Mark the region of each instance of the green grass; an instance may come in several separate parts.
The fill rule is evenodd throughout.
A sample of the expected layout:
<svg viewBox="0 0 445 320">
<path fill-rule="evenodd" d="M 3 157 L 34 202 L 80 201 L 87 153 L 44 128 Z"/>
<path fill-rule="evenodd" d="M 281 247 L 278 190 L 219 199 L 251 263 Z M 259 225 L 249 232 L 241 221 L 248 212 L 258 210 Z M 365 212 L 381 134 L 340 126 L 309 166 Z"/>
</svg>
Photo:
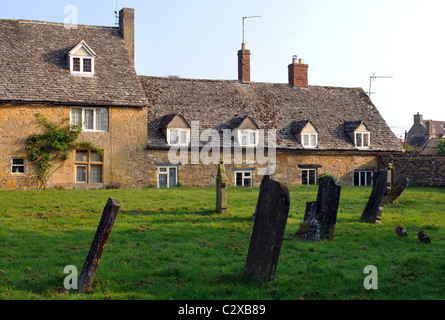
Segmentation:
<svg viewBox="0 0 445 320">
<path fill-rule="evenodd" d="M 35 191 L 0 191 L 0 299 L 188 299 L 235 299 L 239 300 L 268 299 L 294 300 L 303 299 L 445 299 L 445 188 L 409 187 L 397 202 L 384 208 L 382 223 L 377 225 L 359 222 L 359 218 L 371 192 L 370 187 L 342 187 L 335 239 L 331 241 L 308 242 L 293 236 L 302 221 L 306 202 L 316 200 L 317 187 L 290 187 L 291 207 L 275 279 L 267 284 L 243 275 L 253 222 L 252 218 L 260 189 L 230 187 L 228 193 L 228 213 L 215 214 L 215 188 L 192 188 L 128 190 L 124 189 L 79 191 L 57 190 Z M 75 265 L 80 273 L 108 197 L 114 197 L 120 201 L 121 208 L 96 274 L 93 293 L 83 294 L 65 290 L 63 286 L 65 265 Z M 378 271 L 378 290 L 366 290 L 362 284 L 366 276 L 363 271 L 367 265 L 375 265 Z M 423 229 L 433 241 L 430 245 L 419 243 L 416 234 Z M 401 238 L 396 236 L 395 229 L 399 224 L 406 228 L 409 237 Z"/>
</svg>

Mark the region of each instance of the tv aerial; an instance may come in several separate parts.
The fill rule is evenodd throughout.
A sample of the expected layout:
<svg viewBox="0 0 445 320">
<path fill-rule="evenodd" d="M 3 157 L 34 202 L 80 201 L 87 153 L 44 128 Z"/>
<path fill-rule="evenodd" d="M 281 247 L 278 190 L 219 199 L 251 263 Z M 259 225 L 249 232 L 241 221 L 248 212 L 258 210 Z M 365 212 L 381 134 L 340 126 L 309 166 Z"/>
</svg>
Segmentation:
<svg viewBox="0 0 445 320">
<path fill-rule="evenodd" d="M 246 17 L 242 17 L 242 43 L 245 43 L 245 20 L 248 19 L 255 18 L 259 18 L 262 16 L 244 16 Z"/>
<path fill-rule="evenodd" d="M 367 92 L 367 93 L 370 98 L 371 94 L 376 94 L 376 93 L 371 91 L 371 85 L 373 80 L 374 82 L 376 78 L 394 78 L 391 76 L 376 76 L 375 73 L 371 76 L 370 77 L 369 88 L 369 92 Z"/>
</svg>

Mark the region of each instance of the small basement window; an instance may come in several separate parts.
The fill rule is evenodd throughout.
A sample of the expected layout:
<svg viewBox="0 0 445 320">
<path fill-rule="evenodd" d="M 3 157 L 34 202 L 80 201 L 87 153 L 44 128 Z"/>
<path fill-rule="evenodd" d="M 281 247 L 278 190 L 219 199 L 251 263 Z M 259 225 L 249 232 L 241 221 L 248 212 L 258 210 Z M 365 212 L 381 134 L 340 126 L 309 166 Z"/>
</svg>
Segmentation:
<svg viewBox="0 0 445 320">
<path fill-rule="evenodd" d="M 317 182 L 317 169 L 303 169 L 301 170 L 302 176 L 302 185 L 315 185 Z"/>
<path fill-rule="evenodd" d="M 170 167 L 166 166 L 164 167 L 158 167 L 158 188 L 169 188 L 176 187 L 177 185 L 177 167 L 173 166 Z"/>
</svg>

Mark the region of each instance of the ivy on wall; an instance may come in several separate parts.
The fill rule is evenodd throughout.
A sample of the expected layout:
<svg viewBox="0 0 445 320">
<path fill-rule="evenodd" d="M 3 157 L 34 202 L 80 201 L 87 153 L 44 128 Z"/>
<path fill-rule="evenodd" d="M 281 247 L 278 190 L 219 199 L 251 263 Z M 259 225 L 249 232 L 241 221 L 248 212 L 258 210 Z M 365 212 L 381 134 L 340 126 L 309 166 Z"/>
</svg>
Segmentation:
<svg viewBox="0 0 445 320">
<path fill-rule="evenodd" d="M 99 149 L 90 141 L 76 142 L 82 131 L 82 124 L 70 124 L 67 126 L 63 126 L 64 123 L 69 121 L 69 119 L 64 119 L 62 125 L 59 126 L 49 121 L 39 113 L 36 115 L 38 122 L 46 128 L 46 132 L 38 134 L 31 134 L 26 140 L 25 148 L 28 160 L 37 166 L 37 182 L 46 189 L 46 184 L 49 177 L 49 173 L 54 161 L 63 161 L 67 160 L 72 149 L 79 147 L 95 151 L 102 155 L 104 151 Z"/>
</svg>

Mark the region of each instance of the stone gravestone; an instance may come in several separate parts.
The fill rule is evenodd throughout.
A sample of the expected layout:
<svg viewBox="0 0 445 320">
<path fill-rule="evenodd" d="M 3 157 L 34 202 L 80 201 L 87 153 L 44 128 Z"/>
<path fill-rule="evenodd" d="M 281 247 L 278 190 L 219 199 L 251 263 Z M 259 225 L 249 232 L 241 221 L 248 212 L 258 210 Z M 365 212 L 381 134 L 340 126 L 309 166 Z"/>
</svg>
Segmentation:
<svg viewBox="0 0 445 320">
<path fill-rule="evenodd" d="M 260 192 L 256 208 L 255 219 L 245 267 L 246 273 L 264 281 L 270 281 L 274 279 L 275 275 L 282 243 L 290 205 L 290 197 L 287 187 L 265 175 L 262 180 L 260 187 Z"/>
<path fill-rule="evenodd" d="M 384 196 L 383 201 L 383 205 L 385 205 L 394 202 L 402 193 L 409 184 L 409 179 L 407 178 L 403 178 L 399 180 L 391 187 L 391 188 L 389 192 Z"/>
<path fill-rule="evenodd" d="M 105 247 L 114 224 L 115 220 L 120 209 L 120 204 L 115 198 L 109 198 L 105 207 L 94 238 L 79 278 L 78 283 L 79 292 L 87 292 L 91 290 L 92 283 L 103 253 Z"/>
<path fill-rule="evenodd" d="M 304 220 L 300 227 L 297 231 L 295 235 L 304 239 L 314 241 L 318 240 L 321 238 L 325 238 L 329 240 L 333 240 L 335 233 L 335 228 L 339 203 L 341 188 L 338 182 L 338 180 L 332 177 L 326 177 L 320 185 L 318 190 L 317 201 L 313 202 L 307 202 L 305 211 Z"/>
<path fill-rule="evenodd" d="M 383 199 L 385 195 L 388 191 L 388 175 L 387 170 L 381 170 L 377 175 L 372 191 L 364 210 L 362 213 L 360 220 L 371 223 L 375 223 L 379 220 L 381 220 L 381 215 L 383 208 Z"/>
<path fill-rule="evenodd" d="M 217 198 L 216 203 L 216 212 L 221 213 L 225 213 L 227 210 L 227 177 L 225 172 L 225 168 L 222 158 L 219 165 L 218 163 L 218 169 L 216 181 L 217 196 L 215 197 Z"/>
</svg>

